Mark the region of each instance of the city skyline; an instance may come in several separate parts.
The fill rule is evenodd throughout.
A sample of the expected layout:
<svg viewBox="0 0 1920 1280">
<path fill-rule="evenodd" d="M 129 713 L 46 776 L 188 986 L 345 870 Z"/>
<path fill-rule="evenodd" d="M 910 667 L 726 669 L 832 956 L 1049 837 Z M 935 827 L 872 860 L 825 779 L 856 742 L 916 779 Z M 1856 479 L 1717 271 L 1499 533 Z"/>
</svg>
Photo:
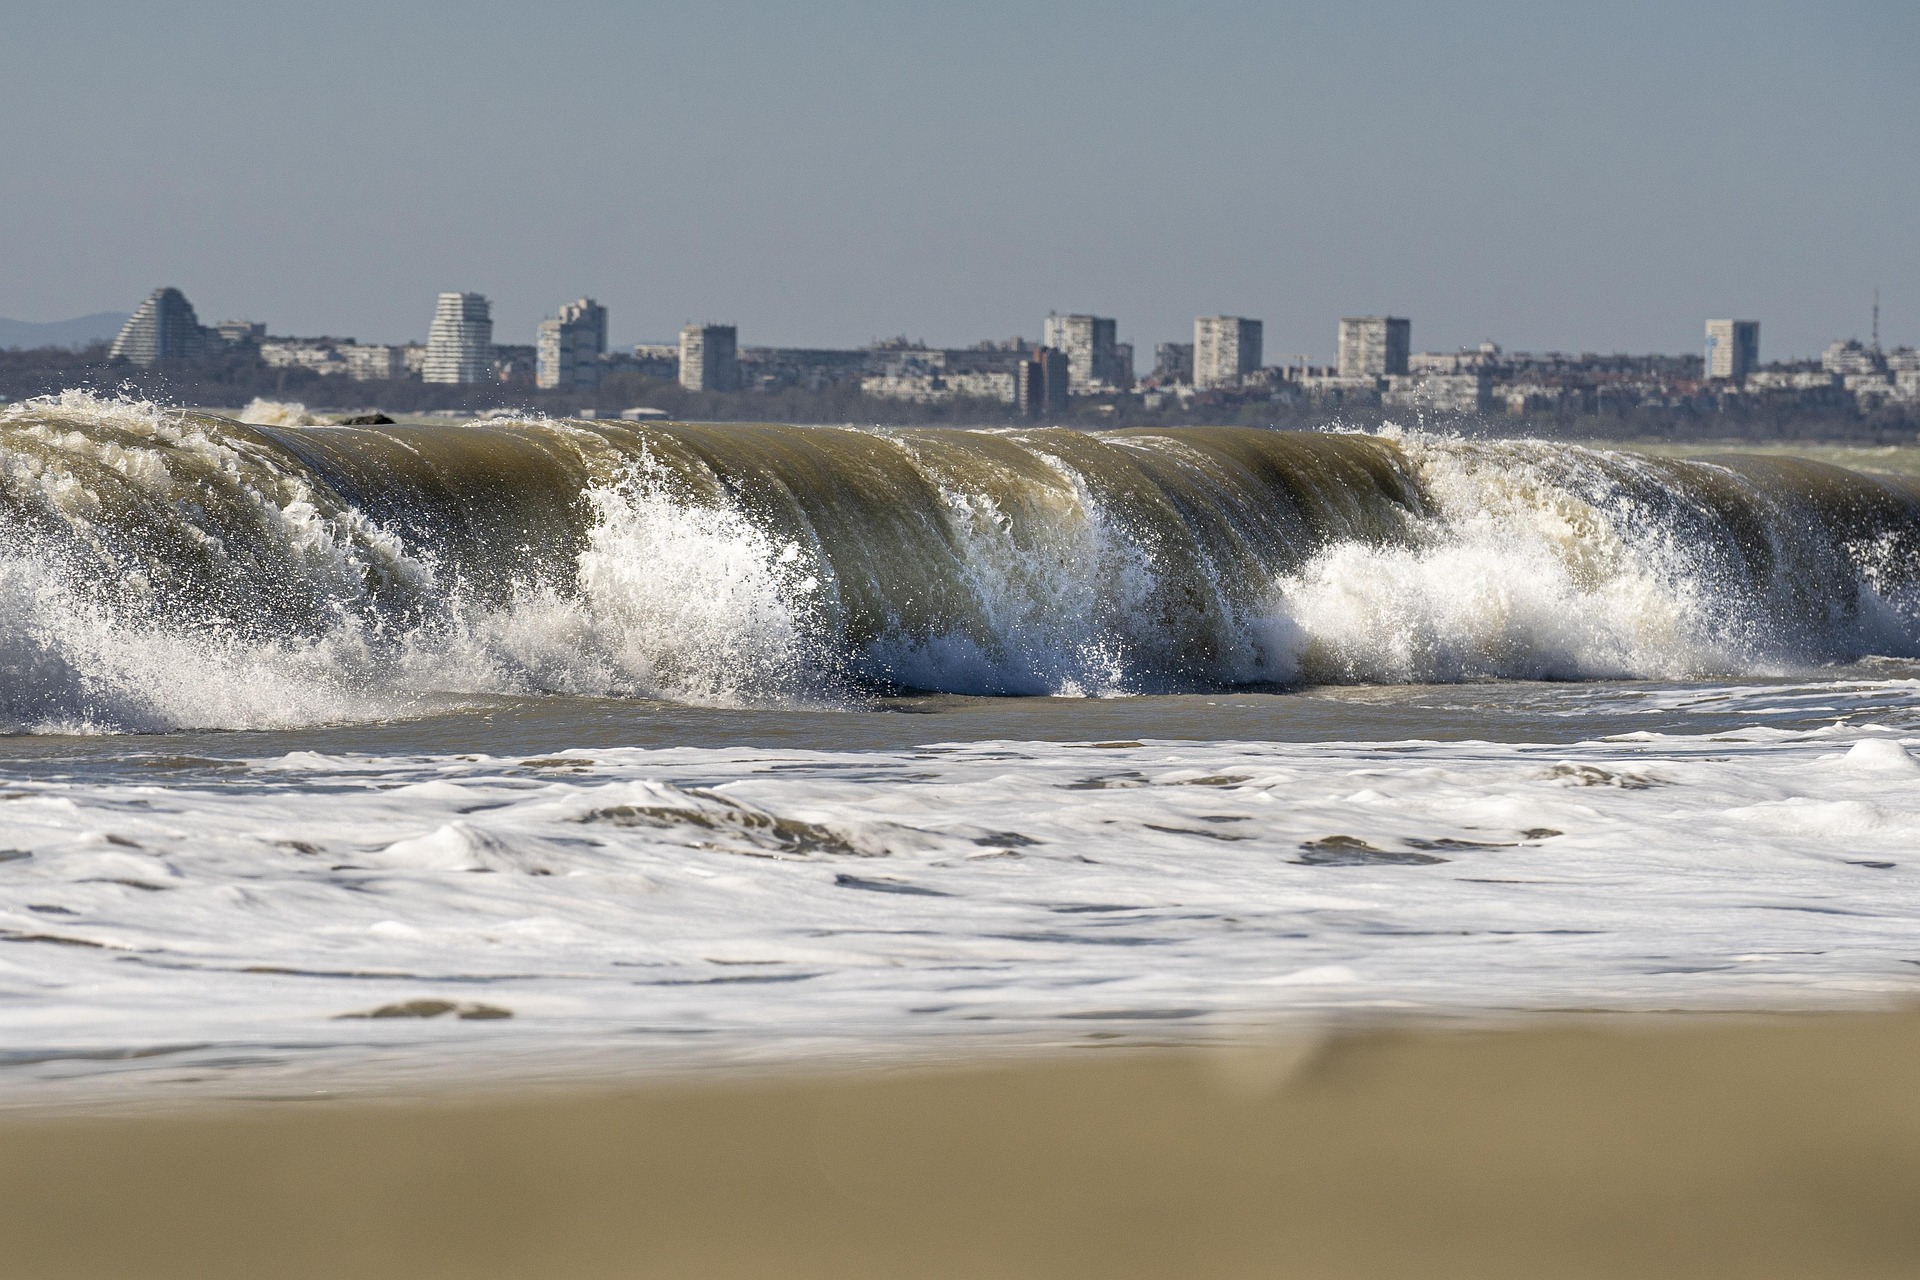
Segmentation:
<svg viewBox="0 0 1920 1280">
<path fill-rule="evenodd" d="M 1075 392 L 1156 371 L 1156 352 L 1179 341 L 1117 341 L 1122 331 L 1117 318 L 1048 311 L 1035 336 L 1025 331 L 992 340 L 974 336 L 944 343 L 904 334 L 874 337 L 853 344 L 767 342 L 761 335 L 753 345 L 781 349 L 857 350 L 902 344 L 951 350 L 981 347 L 984 342 L 1033 340 L 1033 345 L 1053 347 L 1068 352 Z M 549 359 L 559 359 L 557 344 L 562 333 L 576 333 L 585 346 L 567 357 L 568 366 L 604 355 L 610 350 L 681 347 L 688 332 L 717 327 L 734 334 L 741 326 L 687 323 L 672 339 L 610 340 L 609 308 L 586 296 L 550 309 L 535 325 L 527 343 L 508 333 L 506 342 L 493 342 L 490 295 L 477 291 L 441 292 L 424 336 L 371 339 L 373 345 L 429 346 L 450 298 L 475 298 L 486 312 L 487 345 L 533 349 L 544 367 Z M 1403 372 L 1413 349 L 1407 318 L 1347 315 L 1339 320 L 1330 360 L 1319 361 L 1311 350 L 1290 351 L 1278 364 L 1325 364 L 1345 374 Z M 1758 354 L 1758 320 L 1709 320 L 1705 338 L 1705 360 L 1715 369 L 1715 345 L 1729 341 L 1730 330 L 1716 334 L 1718 325 L 1739 325 L 1752 329 L 1751 350 L 1740 360 L 1739 373 L 1765 363 L 1795 364 L 1815 361 L 1837 341 L 1861 340 L 1861 331 L 1848 331 L 1840 338 L 1829 337 L 1814 352 L 1771 352 L 1763 361 Z M 1222 323 L 1251 326 L 1251 354 L 1235 360 L 1234 376 L 1260 367 L 1262 318 L 1197 316 L 1192 323 L 1188 360 L 1191 367 L 1195 347 L 1205 347 L 1207 326 Z M 179 286 L 158 287 L 131 311 L 96 313 L 81 320 L 118 316 L 121 323 L 148 314 L 167 294 L 194 315 Z M 1559 353 L 1558 349 L 1490 337 L 1452 347 L 1429 342 L 1427 352 L 1467 351 L 1492 345 L 1517 352 Z M 1875 350 L 1913 347 L 1896 334 L 1882 344 L 1882 304 L 1876 289 L 1868 309 L 1867 344 Z M 334 327 L 331 338 L 274 331 L 273 338 L 297 342 L 326 341 L 361 342 Z M 268 335 L 272 321 L 225 319 L 208 329 L 250 325 L 255 339 Z M 1681 351 L 1570 351 L 1563 354 L 1612 355 L 1689 355 Z M 543 371 L 539 386 L 573 385 L 571 373 L 551 382 Z M 1356 356 L 1352 344 L 1365 341 L 1372 355 Z M 118 357 L 124 333 L 109 343 Z M 1714 376 L 1729 376 L 1730 368 Z"/>
<path fill-rule="evenodd" d="M 441 292 L 426 344 L 364 344 L 352 337 L 269 335 L 265 322 L 232 319 L 204 326 L 184 293 L 171 286 L 156 289 L 126 321 L 109 349 L 112 361 L 150 367 L 217 355 L 367 382 L 418 377 L 423 383 L 595 393 L 607 376 L 625 373 L 675 382 L 694 394 L 853 388 L 870 399 L 929 404 L 971 400 L 1031 416 L 1065 411 L 1071 397 L 1100 398 L 1111 413 L 1127 398 L 1149 412 L 1196 396 L 1361 409 L 1373 406 L 1468 414 L 1619 410 L 1686 405 L 1724 409 L 1727 396 L 1782 410 L 1830 413 L 1849 403 L 1862 413 L 1920 403 L 1920 352 L 1909 346 L 1883 349 L 1875 302 L 1871 343 L 1837 338 L 1813 361 L 1762 361 L 1758 319 L 1707 318 L 1702 355 L 1506 351 L 1495 341 L 1450 351 L 1414 351 L 1410 317 L 1348 316 L 1338 320 L 1337 364 L 1315 366 L 1309 353 L 1283 353 L 1272 363 L 1263 360 L 1264 321 L 1251 317 L 1196 316 L 1192 343 L 1156 343 L 1152 376 L 1137 385 L 1133 344 L 1118 342 L 1116 318 L 1048 312 L 1038 345 L 1017 337 L 937 349 L 899 337 L 851 349 L 740 345 L 737 326 L 710 322 L 683 326 L 677 343 L 608 350 L 608 309 L 590 297 L 579 297 L 539 324 L 536 344 L 495 344 L 490 299 L 474 292 Z M 629 406 L 621 415 L 662 412 L 651 406 Z"/>
<path fill-rule="evenodd" d="M 0 314 L 37 322 L 129 306 L 162 279 L 177 283 L 210 315 L 268 314 L 287 332 L 346 330 L 380 342 L 420 337 L 419 297 L 456 285 L 488 294 L 501 333 L 529 334 L 558 298 L 593 295 L 614 315 L 613 342 L 668 341 L 683 324 L 719 314 L 770 343 L 852 345 L 901 331 L 940 344 L 1020 328 L 1050 309 L 1117 317 L 1141 354 L 1206 313 L 1265 317 L 1267 347 L 1331 360 L 1325 314 L 1416 314 L 1440 350 L 1493 340 L 1540 350 L 1691 351 L 1699 315 L 1766 316 L 1773 353 L 1812 357 L 1834 333 L 1866 335 L 1868 298 L 1882 288 L 1885 333 L 1909 341 L 1920 329 L 1920 179 L 1900 159 L 1920 95 L 1905 69 L 1920 41 L 1920 10 L 1883 1 L 1822 8 L 1602 4 L 1564 13 L 1508 4 L 1324 6 L 973 6 L 958 14 L 888 13 L 846 2 L 796 12 L 752 3 L 642 12 L 585 4 L 554 39 L 527 46 L 506 9 L 451 21 L 436 5 L 267 12 L 212 6 L 23 6 L 8 27 L 17 66 L 0 89 L 12 126 L 0 142 L 11 191 L 0 232 L 23 250 L 0 265 Z M 382 84 L 380 94 L 341 93 L 343 68 Z M 539 131 L 557 109 L 570 127 Z"/>
</svg>

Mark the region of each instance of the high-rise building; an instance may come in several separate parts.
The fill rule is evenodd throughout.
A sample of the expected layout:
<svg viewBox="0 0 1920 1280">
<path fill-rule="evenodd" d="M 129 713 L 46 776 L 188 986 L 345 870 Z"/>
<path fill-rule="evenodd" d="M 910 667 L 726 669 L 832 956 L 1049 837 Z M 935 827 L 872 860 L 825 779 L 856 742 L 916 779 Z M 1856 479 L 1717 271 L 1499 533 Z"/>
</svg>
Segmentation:
<svg viewBox="0 0 1920 1280">
<path fill-rule="evenodd" d="M 110 348 L 110 358 L 123 358 L 137 365 L 151 365 L 159 361 L 199 357 L 206 354 L 218 341 L 213 332 L 201 326 L 191 304 L 177 288 L 165 287 L 155 290 L 138 308 L 125 324 Z"/>
<path fill-rule="evenodd" d="M 1705 371 L 1709 378 L 1741 381 L 1759 365 L 1759 321 L 1725 320 L 1707 320 L 1706 327 Z"/>
<path fill-rule="evenodd" d="M 1338 343 L 1338 371 L 1341 378 L 1374 378 L 1407 374 L 1410 351 L 1410 320 L 1403 318 L 1371 316 L 1344 318 L 1340 321 Z"/>
<path fill-rule="evenodd" d="M 1196 318 L 1193 357 L 1193 385 L 1199 389 L 1237 387 L 1244 376 L 1258 369 L 1261 364 L 1263 337 L 1262 321 L 1238 317 L 1217 316 Z"/>
<path fill-rule="evenodd" d="M 1155 349 L 1154 379 L 1162 385 L 1192 382 L 1194 369 L 1194 345 L 1190 343 L 1157 343 Z"/>
<path fill-rule="evenodd" d="M 1067 359 L 1069 389 L 1074 395 L 1121 388 L 1131 385 L 1131 370 L 1122 375 L 1116 342 L 1117 324 L 1114 319 L 1085 315 L 1049 314 L 1043 323 L 1042 345 L 1064 352 Z"/>
<path fill-rule="evenodd" d="M 732 391 L 739 389 L 739 362 L 737 356 L 737 328 L 731 325 L 687 325 L 680 332 L 679 381 L 684 388 L 695 391 Z"/>
<path fill-rule="evenodd" d="M 536 385 L 542 388 L 575 388 L 590 389 L 598 385 L 603 356 L 606 352 L 607 313 L 605 308 L 588 297 L 560 307 L 558 317 L 543 320 L 538 327 Z"/>
<path fill-rule="evenodd" d="M 453 384 L 482 382 L 491 379 L 493 352 L 490 305 L 486 297 L 478 293 L 443 292 L 439 296 L 429 335 L 422 371 L 423 381 L 430 383 Z"/>
<path fill-rule="evenodd" d="M 1021 354 L 1022 359 L 1019 365 L 1016 399 L 1028 416 L 1039 417 L 1066 414 L 1071 378 L 1067 353 L 1052 347 L 1043 346 Z"/>
</svg>

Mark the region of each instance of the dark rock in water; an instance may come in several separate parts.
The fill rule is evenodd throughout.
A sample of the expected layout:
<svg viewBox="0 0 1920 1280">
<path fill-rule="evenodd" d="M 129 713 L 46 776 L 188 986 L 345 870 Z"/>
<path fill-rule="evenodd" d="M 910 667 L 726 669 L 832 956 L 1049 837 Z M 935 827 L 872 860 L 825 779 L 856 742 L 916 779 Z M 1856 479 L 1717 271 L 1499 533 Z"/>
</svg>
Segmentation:
<svg viewBox="0 0 1920 1280">
<path fill-rule="evenodd" d="M 514 1015 L 509 1009 L 478 1003 L 466 1003 L 458 1007 L 457 1017 L 462 1020 L 493 1020 L 510 1018 Z"/>
<path fill-rule="evenodd" d="M 366 426 L 393 425 L 396 421 L 383 413 L 375 412 L 374 413 L 352 416 L 338 419 L 334 425 L 351 426 Z"/>
<path fill-rule="evenodd" d="M 1294 860 L 1297 865 L 1324 866 L 1423 865 L 1443 863 L 1449 859 L 1407 850 L 1379 849 L 1355 837 L 1344 835 L 1334 835 L 1300 845 L 1302 856 Z"/>
<path fill-rule="evenodd" d="M 478 1003 L 459 1003 L 436 999 L 417 999 L 410 1001 L 386 1005 L 367 1011 L 336 1015 L 336 1019 L 432 1018 L 454 1012 L 460 1020 L 491 1020 L 513 1017 L 510 1010 Z"/>
</svg>

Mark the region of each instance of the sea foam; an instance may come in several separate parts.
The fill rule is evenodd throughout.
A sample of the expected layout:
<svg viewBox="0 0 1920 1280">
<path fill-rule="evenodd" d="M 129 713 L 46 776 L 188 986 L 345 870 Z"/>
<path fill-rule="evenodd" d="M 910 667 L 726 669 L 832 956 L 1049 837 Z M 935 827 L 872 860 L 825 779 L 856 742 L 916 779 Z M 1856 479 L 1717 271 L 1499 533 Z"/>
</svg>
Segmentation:
<svg viewBox="0 0 1920 1280">
<path fill-rule="evenodd" d="M 251 426 L 72 392 L 0 411 L 0 664 L 0 719 L 14 731 L 275 727 L 420 714 L 471 698 L 549 693 L 662 699 L 711 705 L 846 704 L 888 687 L 985 694 L 1102 695 L 1292 683 L 1759 675 L 1865 656 L 1920 654 L 1920 498 L 1908 484 L 1809 463 L 1673 462 L 1536 442 L 1482 442 L 1413 435 L 1300 435 L 1222 428 L 1098 435 L 1050 429 L 985 432 L 518 422 L 415 428 Z"/>
</svg>

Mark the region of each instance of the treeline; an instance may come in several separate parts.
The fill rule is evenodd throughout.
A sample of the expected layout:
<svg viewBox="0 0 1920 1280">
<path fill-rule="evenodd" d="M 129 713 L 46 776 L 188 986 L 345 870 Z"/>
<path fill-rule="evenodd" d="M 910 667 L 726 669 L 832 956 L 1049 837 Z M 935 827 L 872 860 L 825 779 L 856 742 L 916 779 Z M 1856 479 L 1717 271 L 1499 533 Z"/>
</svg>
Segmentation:
<svg viewBox="0 0 1920 1280">
<path fill-rule="evenodd" d="M 633 407 L 648 407 L 679 420 L 886 424 L 1012 425 L 1031 421 L 1011 406 L 977 399 L 924 404 L 865 396 L 852 384 L 813 390 L 790 388 L 722 393 L 688 391 L 675 382 L 616 369 L 593 391 L 553 390 L 510 384 L 441 385 L 412 380 L 358 382 L 301 368 L 272 368 L 246 350 L 145 368 L 109 360 L 103 344 L 77 351 L 62 348 L 0 351 L 0 397 L 15 401 L 75 388 L 174 405 L 237 409 L 256 398 L 299 402 L 316 411 L 342 414 L 378 410 L 392 415 L 508 409 L 558 418 L 590 411 L 607 418 Z M 1912 444 L 1920 425 L 1915 407 L 1892 405 L 1864 414 L 1849 405 L 1819 410 L 1762 397 L 1596 413 L 1548 412 L 1525 415 L 1436 413 L 1375 406 L 1334 408 L 1308 401 L 1276 401 L 1215 393 L 1182 401 L 1169 396 L 1153 409 L 1134 396 L 1074 398 L 1066 413 L 1048 421 L 1085 428 L 1188 425 L 1242 425 L 1282 429 L 1375 428 L 1387 423 L 1460 433 L 1635 440 L 1833 440 Z"/>
</svg>

